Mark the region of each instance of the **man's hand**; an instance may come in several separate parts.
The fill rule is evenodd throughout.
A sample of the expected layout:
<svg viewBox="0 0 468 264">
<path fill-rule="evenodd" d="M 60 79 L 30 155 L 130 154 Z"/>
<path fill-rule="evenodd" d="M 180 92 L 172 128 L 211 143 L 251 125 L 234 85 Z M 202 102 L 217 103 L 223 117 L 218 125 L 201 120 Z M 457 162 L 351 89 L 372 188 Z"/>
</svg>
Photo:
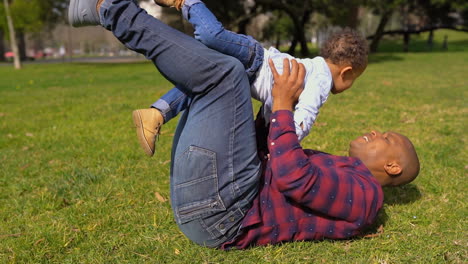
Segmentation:
<svg viewBox="0 0 468 264">
<path fill-rule="evenodd" d="M 272 89 L 273 103 L 272 111 L 285 110 L 293 111 L 294 107 L 298 100 L 301 93 L 304 88 L 304 79 L 306 72 L 305 68 L 303 64 L 299 63 L 295 60 L 291 60 L 291 69 L 290 66 L 290 61 L 285 58 L 283 62 L 284 64 L 283 70 L 283 74 L 281 75 L 278 73 L 272 60 L 270 58 L 269 63 L 270 67 L 273 74 L 274 84 Z"/>
</svg>

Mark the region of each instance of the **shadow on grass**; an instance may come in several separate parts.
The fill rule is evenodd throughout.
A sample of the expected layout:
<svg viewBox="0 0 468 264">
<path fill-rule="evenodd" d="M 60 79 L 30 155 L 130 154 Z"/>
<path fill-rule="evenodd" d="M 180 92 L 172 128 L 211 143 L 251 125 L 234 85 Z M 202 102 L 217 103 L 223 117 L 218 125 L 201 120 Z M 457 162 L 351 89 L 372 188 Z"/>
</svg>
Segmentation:
<svg viewBox="0 0 468 264">
<path fill-rule="evenodd" d="M 377 63 L 381 63 L 391 61 L 403 61 L 404 59 L 404 57 L 393 54 L 385 54 L 373 53 L 375 54 L 371 54 L 368 59 L 369 64 Z"/>
<path fill-rule="evenodd" d="M 404 186 L 398 187 L 387 187 L 383 189 L 385 198 L 384 203 L 387 205 L 406 204 L 410 204 L 420 199 L 422 195 L 417 186 L 413 184 L 409 184 Z M 389 217 L 384 208 L 382 208 L 379 212 L 378 216 L 376 220 L 372 225 L 365 229 L 363 233 L 364 235 L 363 237 L 359 237 L 356 239 L 365 238 L 370 238 L 379 236 L 384 234 L 384 228 Z"/>
<path fill-rule="evenodd" d="M 408 184 L 400 187 L 392 187 L 384 188 L 384 196 L 385 198 L 384 203 L 388 205 L 406 204 L 410 204 L 420 199 L 422 195 L 419 189 L 416 185 L 412 184 Z"/>
</svg>

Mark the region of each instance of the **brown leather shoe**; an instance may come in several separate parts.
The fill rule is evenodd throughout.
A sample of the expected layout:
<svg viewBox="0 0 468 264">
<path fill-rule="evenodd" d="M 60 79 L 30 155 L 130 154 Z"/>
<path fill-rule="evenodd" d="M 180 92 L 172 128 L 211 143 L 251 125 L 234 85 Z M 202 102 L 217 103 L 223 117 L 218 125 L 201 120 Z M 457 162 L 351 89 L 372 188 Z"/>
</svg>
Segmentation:
<svg viewBox="0 0 468 264">
<path fill-rule="evenodd" d="M 152 108 L 147 109 L 141 109 L 133 111 L 133 120 L 136 127 L 137 136 L 140 144 L 143 149 L 148 156 L 153 156 L 155 152 L 155 146 L 156 138 L 158 137 L 160 129 L 163 124 L 164 120 L 162 115 L 158 109 Z"/>
<path fill-rule="evenodd" d="M 154 0 L 155 3 L 160 6 L 165 7 L 174 7 L 178 10 L 180 11 L 185 1 L 186 0 Z"/>
</svg>

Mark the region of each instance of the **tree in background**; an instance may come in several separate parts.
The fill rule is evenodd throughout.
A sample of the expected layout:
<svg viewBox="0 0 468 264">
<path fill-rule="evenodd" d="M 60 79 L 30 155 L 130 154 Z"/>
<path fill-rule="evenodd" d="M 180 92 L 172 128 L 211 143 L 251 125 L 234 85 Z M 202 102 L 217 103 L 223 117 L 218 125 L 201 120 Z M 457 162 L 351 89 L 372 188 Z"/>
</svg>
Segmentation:
<svg viewBox="0 0 468 264">
<path fill-rule="evenodd" d="M 42 25 L 42 30 L 38 31 L 30 32 L 28 33 L 32 33 L 32 39 L 34 42 L 34 46 L 33 44 L 35 50 L 43 50 L 43 40 L 49 38 L 50 38 L 50 34 L 58 23 L 64 23 L 66 19 L 66 15 L 69 1 L 67 0 L 38 0 L 39 8 L 39 15 L 38 19 Z"/>
<path fill-rule="evenodd" d="M 226 1 L 208 0 L 204 0 L 204 2 L 216 16 L 219 20 L 226 28 L 237 32 L 241 34 L 246 34 L 247 30 L 247 26 L 251 23 L 252 19 L 258 14 L 258 5 L 253 1 L 247 1 L 243 0 L 239 1 Z"/>
<path fill-rule="evenodd" d="M 384 35 L 385 28 L 390 20 L 394 12 L 402 5 L 408 1 L 402 0 L 389 0 L 385 1 L 377 0 L 366 0 L 365 3 L 372 11 L 375 15 L 380 15 L 380 20 L 376 30 L 372 38 L 370 46 L 370 52 L 376 52 L 378 48 L 379 44 L 381 40 Z"/>
<path fill-rule="evenodd" d="M 272 12 L 272 14 L 268 24 L 267 25 L 264 30 L 264 36 L 268 41 L 269 39 L 278 50 L 281 44 L 282 40 L 288 39 L 292 31 L 293 33 L 294 27 L 291 21 L 284 12 L 277 10 Z"/>
<path fill-rule="evenodd" d="M 356 29 L 359 25 L 360 20 L 359 15 L 359 9 L 363 4 L 363 0 L 350 0 L 346 1 L 342 0 L 322 0 L 315 3 L 317 5 L 320 12 L 325 15 L 331 25 Z"/>
<path fill-rule="evenodd" d="M 64 21 L 65 15 L 65 11 L 68 5 L 68 0 L 13 0 L 15 1 L 10 1 L 12 18 L 13 18 L 18 42 L 20 56 L 22 60 L 26 59 L 26 33 L 34 33 L 42 31 L 51 31 L 58 21 Z M 1 12 L 0 17 L 0 32 L 7 32 L 7 25 L 4 18 L 4 12 Z M 0 35 L 3 44 L 4 36 Z M 0 8 L 4 8 L 2 4 Z"/>
<path fill-rule="evenodd" d="M 425 29 L 429 30 L 429 34 L 428 38 L 427 43 L 431 50 L 433 46 L 434 30 L 440 28 L 444 28 L 457 29 L 458 19 L 453 15 L 458 13 L 462 14 L 461 10 L 465 9 L 465 13 L 468 7 L 468 3 L 462 3 L 462 1 L 438 0 L 417 0 L 415 4 L 415 13 L 422 18 L 421 19 L 424 24 Z"/>
<path fill-rule="evenodd" d="M 21 60 L 20 62 L 18 47 L 16 42 L 15 31 L 11 12 L 8 0 L 3 0 L 4 9 L 5 13 L 4 12 L 7 22 L 7 26 L 10 34 L 10 40 L 14 55 L 14 65 L 15 69 L 21 69 Z"/>
<path fill-rule="evenodd" d="M 306 38 L 306 30 L 311 18 L 312 14 L 314 10 L 314 0 L 304 0 L 300 1 L 296 0 L 256 0 L 255 2 L 263 8 L 265 12 L 276 10 L 283 12 L 288 16 L 292 23 L 293 27 L 291 43 L 288 53 L 292 55 L 296 54 L 295 53 L 296 47 L 299 43 L 301 50 L 301 55 L 305 57 L 309 56 L 308 42 Z"/>
<path fill-rule="evenodd" d="M 365 4 L 376 14 L 381 16 L 380 22 L 374 35 L 370 37 L 372 40 L 370 48 L 372 52 L 376 52 L 381 38 L 385 35 L 403 35 L 403 51 L 409 51 L 410 34 L 418 34 L 424 32 L 429 32 L 428 45 L 432 46 L 434 30 L 443 28 L 462 31 L 467 31 L 468 5 L 467 1 L 457 0 L 389 0 L 386 2 L 378 0 L 366 0 Z M 394 13 L 398 13 L 401 17 L 401 24 L 402 28 L 394 30 L 385 31 L 385 27 Z M 412 21 L 411 17 L 418 22 Z"/>
<path fill-rule="evenodd" d="M 5 52 L 6 52 L 4 40 L 5 38 L 5 28 L 6 28 L 3 24 L 7 23 L 6 22 L 6 19 L 4 19 L 3 14 L 5 14 L 5 11 L 3 6 L 3 2 L 0 2 L 0 62 L 2 62 L 6 60 L 5 57 Z"/>
</svg>

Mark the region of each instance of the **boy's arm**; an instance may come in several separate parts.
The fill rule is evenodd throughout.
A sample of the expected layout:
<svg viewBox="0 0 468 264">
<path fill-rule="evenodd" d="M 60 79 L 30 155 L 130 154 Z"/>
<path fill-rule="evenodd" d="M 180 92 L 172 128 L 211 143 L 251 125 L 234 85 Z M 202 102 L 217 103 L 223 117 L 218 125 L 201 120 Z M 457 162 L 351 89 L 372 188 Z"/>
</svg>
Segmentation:
<svg viewBox="0 0 468 264">
<path fill-rule="evenodd" d="M 294 118 L 296 133 L 300 142 L 304 138 L 309 134 L 316 119 L 319 113 L 319 109 L 327 100 L 331 85 L 331 81 L 329 76 L 320 73 L 314 74 L 313 78 L 306 79 L 305 87 L 299 98 L 298 104 L 295 107 Z"/>
</svg>

